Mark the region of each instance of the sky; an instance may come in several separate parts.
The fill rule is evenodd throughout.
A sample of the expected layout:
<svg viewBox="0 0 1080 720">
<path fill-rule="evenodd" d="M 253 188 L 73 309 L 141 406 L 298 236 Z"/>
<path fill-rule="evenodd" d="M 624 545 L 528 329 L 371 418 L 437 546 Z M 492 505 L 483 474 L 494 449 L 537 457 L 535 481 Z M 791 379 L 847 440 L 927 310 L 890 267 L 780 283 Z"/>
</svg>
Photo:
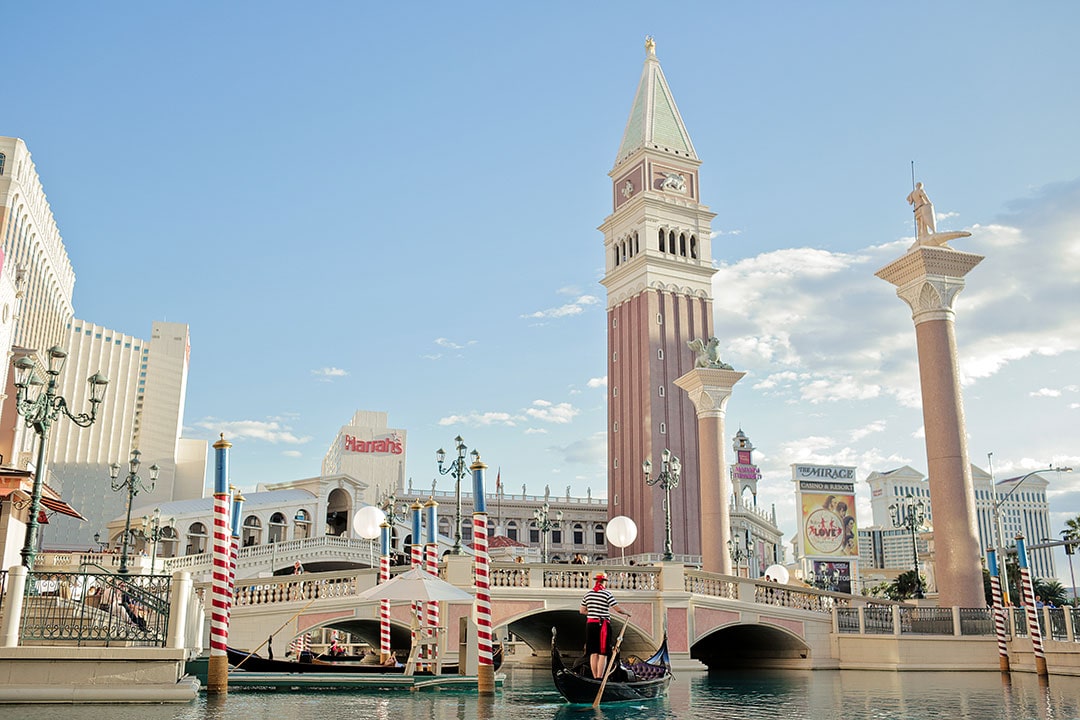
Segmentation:
<svg viewBox="0 0 1080 720">
<path fill-rule="evenodd" d="M 787 537 L 797 529 L 790 463 L 855 464 L 859 477 L 907 465 L 926 472 L 914 330 L 908 308 L 874 272 L 905 252 L 915 233 L 907 195 L 915 172 L 936 206 L 938 229 L 971 232 L 951 246 L 985 256 L 956 302 L 956 332 L 971 461 L 1003 478 L 1054 464 L 1080 467 L 1080 141 L 1074 3 L 639 2 L 461 3 L 268 2 L 22 3 L 5 9 L 0 135 L 23 137 L 31 151 L 76 273 L 75 316 L 145 339 L 154 320 L 189 323 L 192 341 L 184 436 L 214 441 L 222 431 L 232 443 L 232 480 L 242 488 L 317 475 L 329 444 L 357 409 L 387 411 L 390 426 L 408 431 L 407 476 L 423 488 L 436 477 L 435 451 L 460 434 L 515 492 L 606 496 L 606 367 L 602 221 L 611 212 L 609 178 L 642 68 L 649 34 L 700 159 L 702 198 L 714 213 L 715 325 L 723 359 L 746 373 L 727 406 L 728 435 L 745 430 L 763 472 L 758 504 L 774 506 Z M 1048 476 L 1053 529 L 1080 513 L 1079 473 Z M 868 488 L 859 481 L 861 524 L 869 524 Z"/>
</svg>

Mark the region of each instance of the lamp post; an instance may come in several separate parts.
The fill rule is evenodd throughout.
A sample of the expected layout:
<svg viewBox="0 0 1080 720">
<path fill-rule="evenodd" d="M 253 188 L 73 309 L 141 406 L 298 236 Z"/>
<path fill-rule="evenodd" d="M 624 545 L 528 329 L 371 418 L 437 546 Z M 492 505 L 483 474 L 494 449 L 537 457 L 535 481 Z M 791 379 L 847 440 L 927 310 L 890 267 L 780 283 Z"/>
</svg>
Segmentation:
<svg viewBox="0 0 1080 720">
<path fill-rule="evenodd" d="M 738 539 L 737 538 L 732 540 L 728 540 L 727 544 L 730 556 L 736 567 L 736 576 L 741 576 L 741 561 L 749 557 L 742 547 Z M 749 574 L 749 567 L 748 569 L 748 576 Z"/>
<path fill-rule="evenodd" d="M 149 485 L 145 485 L 138 474 L 141 452 L 133 448 L 129 462 L 129 472 L 122 481 L 118 479 L 122 467 L 117 463 L 113 463 L 110 467 L 111 486 L 114 491 L 119 491 L 126 488 L 128 494 L 125 525 L 119 573 L 124 574 L 128 573 L 127 563 L 131 529 L 131 513 L 134 497 L 143 490 L 152 491 L 158 477 L 159 467 L 155 464 L 150 467 L 150 480 Z"/>
<path fill-rule="evenodd" d="M 100 553 L 104 552 L 104 548 L 109 544 L 101 541 L 101 535 L 99 532 L 94 534 L 93 538 L 96 545 L 98 546 L 97 551 Z"/>
<path fill-rule="evenodd" d="M 141 527 L 136 534 L 146 542 L 151 543 L 152 548 L 151 557 L 151 565 L 152 571 L 156 566 L 156 557 L 157 545 L 164 536 L 165 531 L 171 527 L 175 522 L 175 518 L 170 518 L 163 527 L 161 521 L 161 513 L 160 508 L 155 508 L 151 516 L 143 516 Z"/>
<path fill-rule="evenodd" d="M 665 522 L 665 543 L 663 561 L 673 561 L 670 495 L 671 490 L 678 487 L 681 474 L 681 463 L 678 457 L 674 456 L 666 447 L 662 452 L 662 464 L 660 473 L 655 477 L 651 477 L 652 464 L 650 459 L 646 459 L 642 464 L 647 485 L 651 486 L 659 483 L 665 494 L 664 504 Z"/>
<path fill-rule="evenodd" d="M 925 504 L 922 499 L 916 500 L 909 492 L 898 502 L 890 505 L 889 509 L 893 514 L 892 521 L 895 528 L 906 528 L 911 534 L 916 585 L 914 597 L 920 599 L 924 597 L 920 574 L 916 534 L 917 529 L 921 527 L 925 520 Z"/>
<path fill-rule="evenodd" d="M 461 483 L 468 473 L 468 466 L 466 462 L 466 454 L 467 448 L 461 436 L 456 436 L 455 441 L 455 448 L 457 452 L 457 456 L 449 465 L 444 468 L 444 462 L 446 458 L 446 452 L 441 448 L 437 451 L 436 456 L 439 473 L 443 475 L 450 474 L 455 480 L 455 497 L 456 505 L 455 516 L 454 539 L 452 554 L 459 555 L 463 554 L 461 542 Z M 473 449 L 472 456 L 474 463 L 479 457 L 479 453 Z"/>
<path fill-rule="evenodd" d="M 545 502 L 541 507 L 534 510 L 534 517 L 542 536 L 542 563 L 548 563 L 548 535 L 553 528 L 560 526 L 563 518 L 563 511 L 556 511 L 554 520 L 551 519 L 550 505 Z"/>
<path fill-rule="evenodd" d="M 1014 492 L 1024 484 L 1024 480 L 1040 473 L 1072 473 L 1072 467 L 1056 467 L 1051 465 L 1040 470 L 1033 470 L 1016 481 L 1012 487 L 998 499 L 997 484 L 994 480 L 994 467 L 990 466 L 990 501 L 994 503 L 994 530 L 996 534 L 994 544 L 1001 563 L 1001 594 L 1006 604 L 1009 602 L 1009 563 L 1002 540 L 1004 534 L 1004 530 L 1001 518 L 1001 508 Z M 991 452 L 986 456 L 989 461 L 995 453 Z"/>
<path fill-rule="evenodd" d="M 88 427 L 94 423 L 109 380 L 99 372 L 87 379 L 90 389 L 90 413 L 73 414 L 69 409 L 66 399 L 57 394 L 57 379 L 65 364 L 67 353 L 57 345 L 47 350 L 48 364 L 45 369 L 46 381 L 42 392 L 42 382 L 37 374 L 35 362 L 25 355 L 14 362 L 17 413 L 25 419 L 26 426 L 33 429 L 39 438 L 36 467 L 31 495 L 24 545 L 21 551 L 22 565 L 31 571 L 36 556 L 42 491 L 45 469 L 47 440 L 50 426 L 63 414 L 80 427 Z"/>
</svg>

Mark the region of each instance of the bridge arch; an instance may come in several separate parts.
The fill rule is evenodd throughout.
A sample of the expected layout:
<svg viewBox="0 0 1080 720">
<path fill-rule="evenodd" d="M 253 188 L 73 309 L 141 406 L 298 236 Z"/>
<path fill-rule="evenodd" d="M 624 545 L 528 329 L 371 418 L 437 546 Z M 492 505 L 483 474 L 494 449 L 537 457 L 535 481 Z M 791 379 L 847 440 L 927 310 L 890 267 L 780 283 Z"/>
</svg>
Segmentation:
<svg viewBox="0 0 1080 720">
<path fill-rule="evenodd" d="M 706 665 L 710 670 L 755 667 L 777 667 L 777 661 L 791 660 L 795 662 L 804 660 L 810 656 L 811 648 L 803 639 L 788 629 L 780 626 L 763 623 L 734 623 L 718 628 L 700 637 L 690 648 L 690 656 Z"/>
<path fill-rule="evenodd" d="M 500 636 L 504 629 L 526 643 L 536 655 L 544 656 L 550 653 L 553 630 L 556 635 L 557 646 L 561 652 L 571 655 L 584 653 L 586 619 L 577 609 L 555 608 L 536 608 L 504 619 L 495 625 L 496 634 Z M 631 620 L 627 626 L 622 645 L 623 652 L 647 656 L 657 649 L 659 641 L 652 638 L 645 629 L 638 627 Z M 622 617 L 611 621 L 616 635 L 622 630 Z"/>
</svg>

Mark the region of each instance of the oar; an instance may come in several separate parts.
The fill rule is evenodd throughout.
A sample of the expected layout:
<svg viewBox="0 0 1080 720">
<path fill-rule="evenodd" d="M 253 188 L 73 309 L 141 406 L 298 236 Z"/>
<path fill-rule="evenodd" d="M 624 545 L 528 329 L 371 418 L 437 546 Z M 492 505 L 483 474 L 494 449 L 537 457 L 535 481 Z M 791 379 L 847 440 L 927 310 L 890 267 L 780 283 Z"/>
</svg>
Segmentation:
<svg viewBox="0 0 1080 720">
<path fill-rule="evenodd" d="M 608 660 L 605 672 L 598 692 L 592 706 L 594 708 L 598 708 L 609 677 L 615 666 L 615 662 L 629 619 L 627 615 L 623 626 L 617 639 L 612 653 Z"/>
<path fill-rule="evenodd" d="M 271 633 L 267 640 L 260 644 L 255 650 L 248 653 L 235 667 L 235 669 L 239 669 L 247 659 L 254 655 L 257 652 L 272 639 L 273 635 L 281 630 L 309 608 L 318 598 L 316 597 L 311 599 L 307 604 L 281 625 L 278 629 Z"/>
</svg>

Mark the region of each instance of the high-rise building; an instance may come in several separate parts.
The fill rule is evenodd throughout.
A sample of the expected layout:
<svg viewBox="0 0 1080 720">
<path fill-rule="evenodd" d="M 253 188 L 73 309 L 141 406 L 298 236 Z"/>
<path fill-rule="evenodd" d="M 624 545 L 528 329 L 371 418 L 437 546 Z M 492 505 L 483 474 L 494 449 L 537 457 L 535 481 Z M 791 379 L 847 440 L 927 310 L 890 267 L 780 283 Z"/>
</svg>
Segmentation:
<svg viewBox="0 0 1080 720">
<path fill-rule="evenodd" d="M 69 353 L 56 390 L 75 414 L 89 409 L 87 377 L 99 371 L 109 377 L 105 400 L 95 424 L 84 429 L 62 418 L 51 426 L 43 480 L 90 520 L 81 524 L 71 517 L 53 516 L 41 536 L 45 546 L 90 545 L 90 539 L 126 508 L 127 495 L 110 490 L 109 465 L 118 461 L 125 469 L 133 447 L 142 452 L 144 480 L 150 465 L 157 464 L 162 469 L 154 490 L 141 493 L 138 501 L 152 502 L 196 498 L 202 495 L 207 457 L 206 442 L 180 439 L 190 348 L 187 325 L 175 323 L 154 323 L 150 342 L 75 318 L 72 303 L 75 275 L 29 151 L 21 139 L 0 137 L 0 238 L 3 254 L 0 266 L 0 344 L 3 349 L 6 396 L 0 409 L 0 455 L 3 463 L 22 470 L 37 465 L 37 438 L 17 413 L 10 366 L 13 357 L 31 352 L 40 355 L 56 344 Z"/>
<path fill-rule="evenodd" d="M 405 491 L 406 429 L 388 428 L 388 416 L 386 412 L 357 410 L 348 425 L 341 427 L 324 457 L 322 464 L 322 476 L 328 476 L 345 474 L 362 482 L 366 487 L 360 499 L 369 504 L 377 505 L 390 495 L 400 495 Z"/>
<path fill-rule="evenodd" d="M 79 545 L 126 510 L 127 493 L 111 491 L 108 466 L 115 461 L 122 466 L 121 478 L 128 472 L 127 462 L 134 447 L 140 450 L 142 465 L 139 477 L 148 482 L 150 465 L 159 466 L 159 477 L 152 490 L 140 491 L 135 504 L 147 505 L 202 497 L 207 460 L 207 442 L 181 438 L 190 346 L 188 326 L 181 323 L 153 322 L 150 342 L 85 321 L 72 320 L 67 339 L 68 364 L 60 377 L 60 392 L 75 409 L 89 406 L 85 379 L 98 370 L 111 379 L 98 420 L 87 429 L 66 421 L 54 424 L 48 448 L 49 483 L 90 521 L 82 524 L 63 518 L 52 523 L 44 538 L 47 546 Z"/>
<path fill-rule="evenodd" d="M 871 504 L 874 526 L 884 531 L 896 530 L 892 507 L 908 496 L 923 503 L 925 517 L 924 532 L 916 533 L 920 564 L 932 563 L 933 520 L 928 479 L 909 465 L 888 471 L 872 473 L 866 478 L 871 490 Z M 1023 534 L 1030 545 L 1052 536 L 1046 490 L 1049 482 L 1038 474 L 1026 477 L 1021 487 L 1015 487 L 1022 475 L 996 482 L 996 495 L 1000 510 L 1003 529 L 1002 546 L 1014 547 L 1016 534 Z M 975 494 L 979 545 L 985 566 L 988 548 L 995 544 L 994 523 L 994 493 L 990 474 L 972 464 L 971 471 Z M 911 567 L 913 563 L 910 532 L 901 530 L 893 539 L 898 549 L 906 542 L 906 550 L 883 554 L 884 564 L 872 566 L 886 568 Z M 1057 577 L 1052 550 L 1042 548 L 1029 551 L 1028 558 L 1033 576 L 1043 578 Z M 871 539 L 867 535 L 865 548 L 868 553 L 873 551 Z M 860 535 L 860 556 L 864 549 L 864 539 Z"/>
<path fill-rule="evenodd" d="M 699 467 L 696 411 L 686 394 L 673 381 L 693 368 L 695 356 L 686 343 L 711 336 L 713 327 L 711 281 L 713 274 L 710 222 L 714 215 L 700 200 L 699 160 L 656 55 L 651 38 L 646 43 L 647 56 L 621 144 L 612 171 L 612 212 L 599 228 L 604 234 L 608 348 L 608 494 L 611 516 L 627 515 L 638 524 L 638 537 L 627 553 L 658 552 L 665 544 L 665 518 L 660 488 L 646 486 L 641 464 L 647 459 L 658 465 L 662 450 L 669 449 L 687 469 Z M 672 548 L 676 555 L 701 555 L 699 512 L 700 501 L 699 477 L 689 473 L 671 494 Z"/>
<path fill-rule="evenodd" d="M 729 467 L 734 491 L 730 509 L 732 546 L 731 551 L 738 573 L 744 565 L 748 570 L 748 577 L 754 578 L 761 577 L 770 565 L 784 563 L 783 534 L 777 526 L 775 506 L 767 508 L 757 506 L 758 482 L 761 478 L 761 471 L 753 461 L 754 446 L 741 428 L 733 438 L 734 463 Z"/>
</svg>

